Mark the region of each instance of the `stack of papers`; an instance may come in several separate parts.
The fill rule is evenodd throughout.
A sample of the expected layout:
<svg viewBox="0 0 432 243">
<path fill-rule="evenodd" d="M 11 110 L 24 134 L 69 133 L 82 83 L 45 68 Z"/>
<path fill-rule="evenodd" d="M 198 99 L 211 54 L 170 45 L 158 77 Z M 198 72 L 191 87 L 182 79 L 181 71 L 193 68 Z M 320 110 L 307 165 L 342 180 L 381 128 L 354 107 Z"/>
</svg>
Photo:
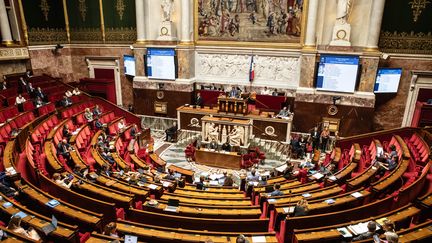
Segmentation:
<svg viewBox="0 0 432 243">
<path fill-rule="evenodd" d="M 150 185 L 147 185 L 147 187 L 153 190 L 157 189 L 157 185 L 152 184 L 148 184 Z"/>
<path fill-rule="evenodd" d="M 348 231 L 349 230 L 345 227 L 341 227 L 343 228 L 338 228 L 336 229 L 340 232 L 342 236 L 346 238 L 350 238 L 354 236 Z"/>
<path fill-rule="evenodd" d="M 336 201 L 333 199 L 328 199 L 323 202 L 326 202 L 328 204 L 332 204 Z"/>
<path fill-rule="evenodd" d="M 324 178 L 324 175 L 320 173 L 316 173 L 311 176 L 318 180 L 322 178 L 323 176 Z"/>
<path fill-rule="evenodd" d="M 348 229 L 356 235 L 359 235 L 368 232 L 368 227 L 367 229 L 368 222 L 365 222 L 354 225 L 350 225 L 349 224 Z M 376 230 L 380 229 L 379 228 L 379 227 L 377 224 Z"/>
<path fill-rule="evenodd" d="M 388 220 L 386 217 L 382 217 L 384 218 L 377 219 L 376 221 L 379 225 L 383 226 L 381 225 L 384 225 L 384 222 Z"/>
<path fill-rule="evenodd" d="M 162 182 L 163 187 L 167 187 L 171 186 L 171 183 L 169 182 L 164 181 L 163 184 Z"/>
<path fill-rule="evenodd" d="M 28 216 L 27 215 L 27 214 L 21 211 L 15 214 L 14 215 L 18 216 L 22 219 Z"/>
<path fill-rule="evenodd" d="M 287 168 L 287 164 L 284 164 L 280 166 L 275 168 L 275 170 L 281 173 Z"/>
<path fill-rule="evenodd" d="M 50 201 L 46 203 L 46 205 L 52 208 L 53 208 L 59 205 L 60 204 L 57 200 L 53 199 L 54 200 L 50 200 Z"/>
<path fill-rule="evenodd" d="M 211 180 L 210 182 L 209 180 L 209 185 L 214 186 L 218 186 L 219 184 L 220 183 L 216 180 Z"/>
<path fill-rule="evenodd" d="M 305 198 L 307 198 L 311 197 L 311 194 L 310 193 L 306 193 L 304 194 L 301 195 Z"/>
<path fill-rule="evenodd" d="M 266 241 L 266 237 L 264 236 L 252 236 L 252 242 L 255 243 L 265 243 Z"/>
<path fill-rule="evenodd" d="M 17 173 L 13 167 L 10 167 L 6 168 L 6 171 L 10 173 L 11 175 L 15 175 Z"/>
<path fill-rule="evenodd" d="M 350 195 L 356 198 L 359 198 L 363 196 L 360 192 L 355 192 Z"/>
<path fill-rule="evenodd" d="M 6 202 L 2 205 L 4 208 L 8 208 L 12 206 L 13 204 L 9 202 Z"/>
<path fill-rule="evenodd" d="M 270 203 L 274 203 L 278 200 L 274 199 L 271 198 L 267 200 L 269 204 Z"/>
<path fill-rule="evenodd" d="M 171 206 L 167 206 L 164 210 L 164 211 L 173 212 L 178 212 L 178 207 Z"/>
<path fill-rule="evenodd" d="M 337 177 L 333 175 L 327 178 L 330 180 L 335 181 L 337 180 Z"/>
<path fill-rule="evenodd" d="M 294 211 L 295 207 L 293 206 L 289 207 L 285 207 L 283 208 L 284 212 L 284 213 L 289 214 L 294 213 Z"/>
</svg>

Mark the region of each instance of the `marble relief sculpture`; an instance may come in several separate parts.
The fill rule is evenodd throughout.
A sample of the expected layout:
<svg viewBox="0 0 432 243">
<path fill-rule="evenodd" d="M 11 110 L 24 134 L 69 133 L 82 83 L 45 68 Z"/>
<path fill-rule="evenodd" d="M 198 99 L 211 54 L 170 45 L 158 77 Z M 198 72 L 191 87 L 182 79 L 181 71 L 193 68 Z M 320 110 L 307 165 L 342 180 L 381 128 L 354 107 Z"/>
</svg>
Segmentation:
<svg viewBox="0 0 432 243">
<path fill-rule="evenodd" d="M 347 23 L 348 18 L 351 11 L 352 5 L 352 0 L 338 0 L 337 11 L 336 16 L 336 20 L 340 23 L 338 24 L 343 24 Z"/>
<path fill-rule="evenodd" d="M 240 146 L 242 141 L 242 135 L 243 135 L 241 130 L 238 126 L 234 126 L 234 127 L 229 134 L 229 141 L 232 146 Z"/>
<path fill-rule="evenodd" d="M 217 125 L 213 123 L 208 123 L 207 126 L 207 140 L 210 141 L 214 140 L 219 141 L 219 129 Z"/>
</svg>

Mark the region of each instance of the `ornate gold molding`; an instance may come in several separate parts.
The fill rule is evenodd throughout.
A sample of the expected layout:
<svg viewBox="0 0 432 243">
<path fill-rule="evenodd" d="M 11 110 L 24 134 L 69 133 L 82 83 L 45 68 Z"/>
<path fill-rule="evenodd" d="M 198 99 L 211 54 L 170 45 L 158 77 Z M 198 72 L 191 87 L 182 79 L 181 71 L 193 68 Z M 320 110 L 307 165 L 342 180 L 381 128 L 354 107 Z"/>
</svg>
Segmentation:
<svg viewBox="0 0 432 243">
<path fill-rule="evenodd" d="M 136 28 L 132 28 L 123 27 L 119 28 L 106 28 L 105 30 L 106 36 L 106 40 L 104 41 L 111 43 L 122 43 L 131 44 L 135 42 L 137 36 L 136 32 Z"/>
<path fill-rule="evenodd" d="M 30 44 L 50 44 L 63 43 L 67 41 L 67 36 L 66 31 L 62 28 L 30 28 L 28 32 L 28 36 Z"/>
<path fill-rule="evenodd" d="M 102 42 L 101 33 L 99 28 L 72 28 L 71 31 L 71 43 L 83 43 L 87 44 L 94 43 L 100 43 Z"/>
<path fill-rule="evenodd" d="M 67 1 L 65 0 L 63 0 L 63 8 L 65 21 L 65 25 L 67 37 L 68 43 L 70 43 L 70 29 L 68 13 L 67 8 Z"/>
<path fill-rule="evenodd" d="M 29 45 L 29 40 L 28 35 L 27 26 L 24 13 L 22 2 L 22 0 L 18 0 L 19 9 L 20 13 L 22 29 L 24 36 L 25 44 L 28 45 Z"/>
<path fill-rule="evenodd" d="M 410 32 L 411 33 L 403 32 L 393 32 L 385 31 L 380 34 L 379 48 L 380 46 L 381 51 L 390 52 L 400 52 L 414 54 L 432 54 L 432 32 L 426 33 L 421 33 L 423 32 L 418 33 Z"/>
<path fill-rule="evenodd" d="M 48 21 L 49 11 L 50 11 L 50 7 L 47 0 L 41 0 L 41 2 L 39 6 L 40 7 L 45 19 L 45 21 Z"/>
<path fill-rule="evenodd" d="M 103 11 L 103 5 L 102 0 L 99 0 L 99 6 L 100 16 L 101 28 L 102 40 L 104 43 L 106 39 L 105 32 L 104 16 Z"/>
<path fill-rule="evenodd" d="M 27 48 L 0 48 L 0 60 L 10 60 L 25 59 L 29 59 L 29 53 Z"/>
</svg>

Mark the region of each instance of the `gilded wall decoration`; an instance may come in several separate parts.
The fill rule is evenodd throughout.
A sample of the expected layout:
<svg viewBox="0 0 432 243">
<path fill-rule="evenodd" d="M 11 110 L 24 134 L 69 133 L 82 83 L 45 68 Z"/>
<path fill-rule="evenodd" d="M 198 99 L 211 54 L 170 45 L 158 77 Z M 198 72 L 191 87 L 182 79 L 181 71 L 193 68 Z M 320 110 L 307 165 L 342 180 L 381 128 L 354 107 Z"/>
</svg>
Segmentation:
<svg viewBox="0 0 432 243">
<path fill-rule="evenodd" d="M 197 41 L 224 41 L 247 42 L 300 43 L 302 35 L 303 25 L 303 4 L 308 1 L 298 0 L 221 0 L 217 1 L 213 0 L 197 0 L 195 11 L 195 32 Z"/>
<path fill-rule="evenodd" d="M 115 43 L 134 43 L 137 37 L 136 36 L 136 28 L 132 28 L 124 27 L 126 28 L 120 27 L 122 28 L 106 28 L 105 30 L 106 38 L 106 42 Z"/>
<path fill-rule="evenodd" d="M 417 22 L 417 21 L 419 17 L 422 14 L 423 10 L 427 7 L 425 6 L 431 2 L 427 0 L 413 0 L 409 2 L 409 5 L 411 5 L 411 7 L 413 14 L 413 22 Z"/>
<path fill-rule="evenodd" d="M 50 7 L 47 0 L 41 0 L 41 4 L 39 5 L 44 16 L 45 21 L 48 21 L 48 19 Z"/>
<path fill-rule="evenodd" d="M 119 16 L 120 20 L 123 20 L 123 17 L 126 6 L 123 0 L 117 0 L 115 8 Z"/>
<path fill-rule="evenodd" d="M 379 45 L 382 51 L 387 52 L 403 52 L 415 54 L 432 54 L 432 36 L 431 32 L 427 33 L 401 32 L 402 33 L 385 31 L 386 32 L 381 32 L 380 38 Z"/>
<path fill-rule="evenodd" d="M 86 20 L 86 16 L 87 10 L 86 0 L 79 0 L 79 11 L 83 22 L 87 21 Z"/>
<path fill-rule="evenodd" d="M 30 43 L 35 44 L 43 44 L 62 43 L 67 42 L 67 34 L 64 28 L 30 28 L 28 32 L 29 39 Z"/>
<path fill-rule="evenodd" d="M 75 29 L 71 29 L 71 42 L 76 43 L 100 43 L 102 39 L 102 37 L 101 32 L 99 28 L 73 28 Z"/>
</svg>

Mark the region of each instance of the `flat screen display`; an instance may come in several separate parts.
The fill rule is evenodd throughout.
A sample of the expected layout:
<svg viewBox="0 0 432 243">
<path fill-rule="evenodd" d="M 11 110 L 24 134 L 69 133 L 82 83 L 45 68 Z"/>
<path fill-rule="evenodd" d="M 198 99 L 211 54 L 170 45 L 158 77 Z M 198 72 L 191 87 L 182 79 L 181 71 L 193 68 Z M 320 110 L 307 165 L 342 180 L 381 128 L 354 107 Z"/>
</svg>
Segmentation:
<svg viewBox="0 0 432 243">
<path fill-rule="evenodd" d="M 124 67 L 125 73 L 126 75 L 135 76 L 135 60 L 134 56 L 126 55 L 124 55 Z"/>
<path fill-rule="evenodd" d="M 328 91 L 341 92 L 354 93 L 356 85 L 358 71 L 359 65 L 359 56 L 348 56 L 326 55 L 321 55 L 320 60 L 318 67 L 316 86 L 316 90 Z"/>
<path fill-rule="evenodd" d="M 175 80 L 176 76 L 175 54 L 175 50 L 167 48 L 147 48 L 146 65 L 146 72 L 149 79 L 158 79 L 171 80 Z"/>
<path fill-rule="evenodd" d="M 377 72 L 376 81 L 374 87 L 374 93 L 397 93 L 400 80 L 402 72 L 402 68 L 379 68 Z"/>
</svg>

